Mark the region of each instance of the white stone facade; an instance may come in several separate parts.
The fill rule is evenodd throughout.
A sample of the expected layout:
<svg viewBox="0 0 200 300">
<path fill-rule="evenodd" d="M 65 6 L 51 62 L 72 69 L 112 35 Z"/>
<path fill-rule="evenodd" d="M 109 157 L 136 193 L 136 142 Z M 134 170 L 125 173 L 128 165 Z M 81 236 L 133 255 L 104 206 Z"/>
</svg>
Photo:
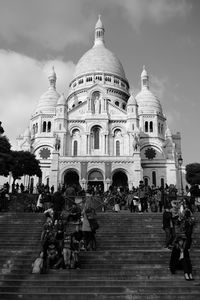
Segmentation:
<svg viewBox="0 0 200 300">
<path fill-rule="evenodd" d="M 141 77 L 141 91 L 136 95 L 130 94 L 128 81 L 125 76 L 123 67 L 117 57 L 104 46 L 104 28 L 99 18 L 95 28 L 95 40 L 94 45 L 78 62 L 73 79 L 70 84 L 69 94 L 66 98 L 62 93 L 61 97 L 56 90 L 56 76 L 54 68 L 49 76 L 50 85 L 48 91 L 40 98 L 35 111 L 30 120 L 30 130 L 18 138 L 19 149 L 29 150 L 33 152 L 40 161 L 43 173 L 42 182 L 46 184 L 53 185 L 57 188 L 59 184 L 79 183 L 85 190 L 88 184 L 102 184 L 105 191 L 112 185 L 126 185 L 130 188 L 138 186 L 140 180 L 145 180 L 149 185 L 178 184 L 178 173 L 177 158 L 181 151 L 181 141 L 180 132 L 173 136 L 168 128 L 166 118 L 162 111 L 161 103 L 151 91 L 149 85 L 149 77 L 144 67 Z"/>
</svg>

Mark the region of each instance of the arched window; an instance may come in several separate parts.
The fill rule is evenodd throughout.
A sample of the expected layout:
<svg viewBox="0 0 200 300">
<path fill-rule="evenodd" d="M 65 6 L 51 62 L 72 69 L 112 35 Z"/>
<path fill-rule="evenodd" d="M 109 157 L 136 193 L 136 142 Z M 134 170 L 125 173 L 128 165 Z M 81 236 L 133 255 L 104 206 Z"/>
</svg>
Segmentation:
<svg viewBox="0 0 200 300">
<path fill-rule="evenodd" d="M 35 129 L 35 133 L 38 133 L 38 123 L 36 123 Z"/>
<path fill-rule="evenodd" d="M 163 134 L 163 124 L 161 124 L 161 134 Z"/>
<path fill-rule="evenodd" d="M 154 122 L 150 121 L 150 132 L 153 132 L 153 123 Z"/>
<path fill-rule="evenodd" d="M 35 128 L 35 124 L 33 124 L 33 133 L 34 135 L 36 131 Z"/>
<path fill-rule="evenodd" d="M 59 124 L 59 130 L 61 130 L 62 126 L 63 125 Z"/>
<path fill-rule="evenodd" d="M 100 129 L 97 127 L 96 126 L 93 130 L 94 142 L 94 149 L 99 149 L 100 147 Z"/>
<path fill-rule="evenodd" d="M 76 141 L 74 141 L 73 154 L 73 156 L 77 156 L 78 152 L 78 142 Z"/>
<path fill-rule="evenodd" d="M 148 132 L 148 121 L 145 121 L 145 132 Z"/>
<path fill-rule="evenodd" d="M 116 156 L 120 156 L 120 141 L 116 141 Z"/>
<path fill-rule="evenodd" d="M 152 173 L 152 183 L 155 187 L 156 185 L 156 172 L 154 170 Z"/>
<path fill-rule="evenodd" d="M 158 132 L 160 135 L 160 122 L 158 125 Z"/>
<path fill-rule="evenodd" d="M 51 130 L 51 122 L 50 121 L 48 122 L 47 131 L 50 132 Z"/>
<path fill-rule="evenodd" d="M 46 132 L 46 121 L 43 122 L 43 127 L 42 131 L 45 132 Z"/>
<path fill-rule="evenodd" d="M 116 106 L 119 106 L 119 102 L 117 100 L 115 103 Z"/>
</svg>

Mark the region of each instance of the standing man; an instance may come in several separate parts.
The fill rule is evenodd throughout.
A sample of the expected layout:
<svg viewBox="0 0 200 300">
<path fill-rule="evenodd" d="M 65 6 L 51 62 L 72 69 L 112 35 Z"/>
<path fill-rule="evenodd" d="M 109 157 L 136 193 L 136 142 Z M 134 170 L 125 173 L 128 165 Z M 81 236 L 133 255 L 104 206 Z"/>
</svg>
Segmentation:
<svg viewBox="0 0 200 300">
<path fill-rule="evenodd" d="M 147 195 L 145 185 L 144 186 L 143 181 L 140 181 L 139 187 L 138 194 L 140 200 L 141 206 L 141 211 L 144 212 L 144 211 L 148 212 L 148 210 Z"/>
</svg>

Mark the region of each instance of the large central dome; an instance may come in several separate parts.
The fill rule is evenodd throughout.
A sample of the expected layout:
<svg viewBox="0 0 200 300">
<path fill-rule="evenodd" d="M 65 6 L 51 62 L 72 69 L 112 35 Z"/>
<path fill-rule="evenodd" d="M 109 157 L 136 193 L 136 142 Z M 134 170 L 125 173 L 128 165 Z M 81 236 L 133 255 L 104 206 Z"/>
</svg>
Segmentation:
<svg viewBox="0 0 200 300">
<path fill-rule="evenodd" d="M 92 48 L 83 55 L 77 64 L 74 75 L 73 77 L 76 78 L 89 73 L 100 72 L 111 74 L 118 76 L 124 79 L 126 79 L 125 73 L 122 65 L 118 58 L 116 57 L 114 53 L 113 53 L 105 47 L 104 42 L 104 28 L 100 19 L 100 17 L 95 28 L 95 40 L 93 48 Z"/>
<path fill-rule="evenodd" d="M 103 45 L 105 44 L 101 44 L 99 45 L 94 45 L 94 47 L 88 51 L 82 56 L 77 65 L 75 71 L 74 77 L 78 77 L 83 75 L 87 73 L 101 72 L 114 74 L 120 77 L 125 79 L 125 73 L 122 65 L 118 58 L 109 50 Z"/>
</svg>

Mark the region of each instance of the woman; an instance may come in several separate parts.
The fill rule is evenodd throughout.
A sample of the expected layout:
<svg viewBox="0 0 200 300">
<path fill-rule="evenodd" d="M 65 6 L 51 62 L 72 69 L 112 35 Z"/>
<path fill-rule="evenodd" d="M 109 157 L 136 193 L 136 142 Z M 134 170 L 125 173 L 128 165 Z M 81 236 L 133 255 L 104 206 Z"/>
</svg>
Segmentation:
<svg viewBox="0 0 200 300">
<path fill-rule="evenodd" d="M 169 265 L 171 273 L 174 275 L 177 269 L 181 269 L 185 272 L 184 273 L 185 280 L 193 280 L 192 271 L 192 266 L 188 249 L 186 241 L 186 238 L 183 236 L 179 236 L 176 240 L 173 247 L 170 260 L 170 265 Z"/>
</svg>

